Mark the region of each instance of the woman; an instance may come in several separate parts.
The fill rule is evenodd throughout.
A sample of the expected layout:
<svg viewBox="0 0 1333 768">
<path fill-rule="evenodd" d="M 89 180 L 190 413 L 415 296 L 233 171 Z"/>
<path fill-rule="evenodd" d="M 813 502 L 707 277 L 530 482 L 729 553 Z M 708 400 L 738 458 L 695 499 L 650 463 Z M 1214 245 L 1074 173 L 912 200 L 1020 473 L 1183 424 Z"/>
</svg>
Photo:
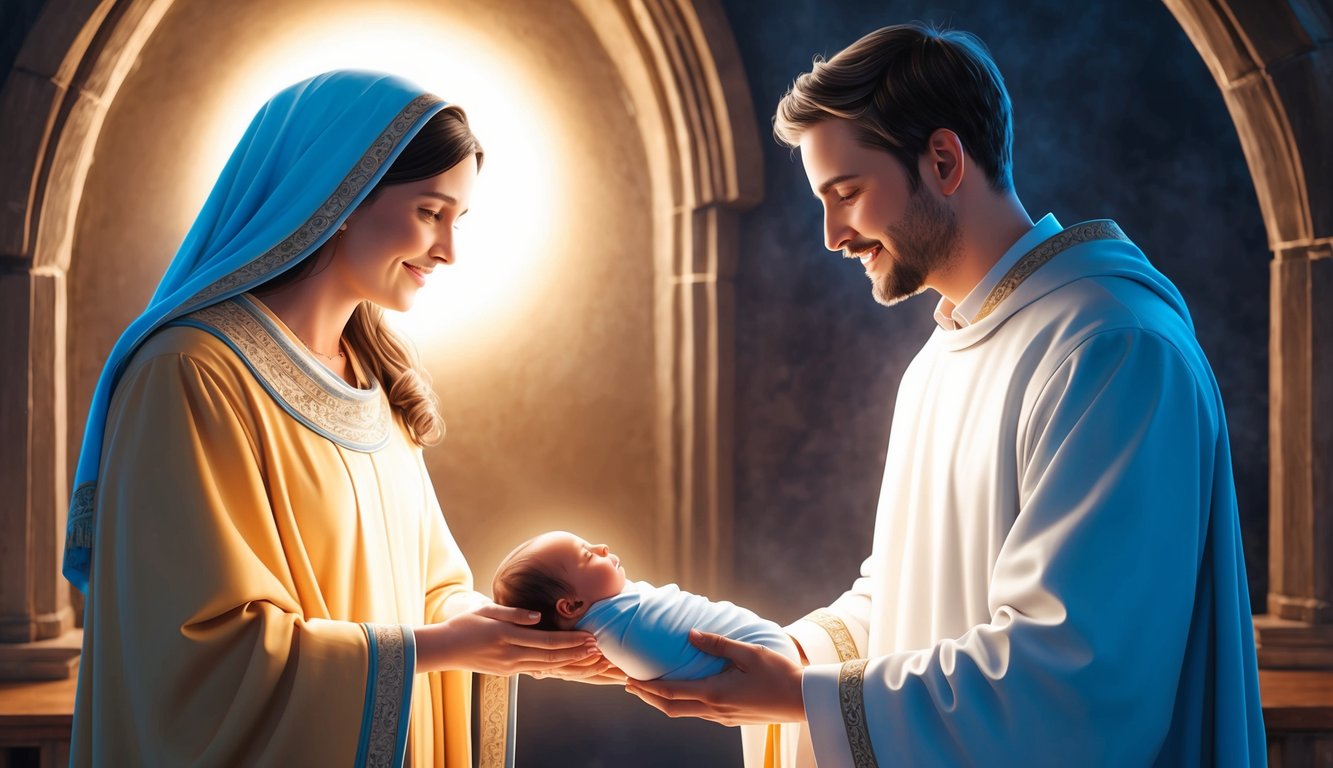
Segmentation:
<svg viewBox="0 0 1333 768">
<path fill-rule="evenodd" d="M 332 72 L 292 86 L 268 101 L 249 126 L 147 308 L 118 341 L 98 382 L 80 460 L 67 537 L 65 574 L 88 595 L 71 760 L 173 765 L 348 764 L 468 765 L 468 672 L 592 674 L 606 669 L 586 632 L 548 633 L 522 626 L 537 621 L 529 612 L 497 606 L 473 591 L 469 568 L 447 530 L 420 452 L 444 432 L 432 394 L 410 350 L 383 324 L 381 308 L 407 310 L 432 270 L 453 262 L 453 227 L 466 211 L 483 154 L 461 110 L 398 78 L 367 72 Z"/>
</svg>

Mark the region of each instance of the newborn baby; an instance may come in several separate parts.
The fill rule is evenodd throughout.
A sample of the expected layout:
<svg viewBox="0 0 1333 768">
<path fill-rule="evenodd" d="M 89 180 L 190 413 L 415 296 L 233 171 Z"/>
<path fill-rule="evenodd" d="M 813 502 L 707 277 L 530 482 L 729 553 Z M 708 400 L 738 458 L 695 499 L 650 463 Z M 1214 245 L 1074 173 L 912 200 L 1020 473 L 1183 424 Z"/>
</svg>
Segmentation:
<svg viewBox="0 0 1333 768">
<path fill-rule="evenodd" d="M 673 583 L 658 588 L 646 582 L 628 582 L 619 559 L 604 545 L 593 545 L 567 531 L 546 532 L 520 545 L 501 562 L 493 581 L 493 596 L 496 603 L 541 612 L 538 629 L 580 629 L 594 634 L 603 655 L 633 680 L 673 680 L 696 679 L 719 673 L 728 661 L 702 652 L 687 641 L 691 627 L 739 641 L 759 644 L 799 660 L 794 643 L 778 625 L 729 602 L 715 602 L 681 590 Z"/>
</svg>

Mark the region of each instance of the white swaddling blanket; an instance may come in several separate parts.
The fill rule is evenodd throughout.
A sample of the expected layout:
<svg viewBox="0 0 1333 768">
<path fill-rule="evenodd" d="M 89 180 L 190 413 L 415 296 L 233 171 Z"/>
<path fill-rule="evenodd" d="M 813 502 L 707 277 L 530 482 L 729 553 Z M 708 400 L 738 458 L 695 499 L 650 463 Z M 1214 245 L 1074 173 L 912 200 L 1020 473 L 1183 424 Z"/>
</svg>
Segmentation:
<svg viewBox="0 0 1333 768">
<path fill-rule="evenodd" d="M 691 628 L 722 635 L 736 641 L 759 644 L 797 660 L 799 656 L 791 639 L 777 624 L 762 618 L 751 611 L 726 601 L 713 602 L 704 597 L 683 591 L 675 583 L 657 587 L 645 582 L 628 582 L 620 594 L 594 603 L 575 627 L 594 634 L 603 655 L 634 680 L 675 680 L 698 679 L 716 674 L 726 668 L 727 660 L 701 652 L 688 641 L 688 633 Z"/>
</svg>

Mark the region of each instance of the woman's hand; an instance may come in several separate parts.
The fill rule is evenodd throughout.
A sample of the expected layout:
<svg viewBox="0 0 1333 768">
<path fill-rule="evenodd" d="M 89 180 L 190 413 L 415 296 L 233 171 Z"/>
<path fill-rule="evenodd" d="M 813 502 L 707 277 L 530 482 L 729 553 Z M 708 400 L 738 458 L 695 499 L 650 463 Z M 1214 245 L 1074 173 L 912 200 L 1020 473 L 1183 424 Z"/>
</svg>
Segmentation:
<svg viewBox="0 0 1333 768">
<path fill-rule="evenodd" d="M 586 659 L 580 660 L 558 667 L 530 672 L 529 675 L 536 679 L 553 678 L 599 685 L 625 685 L 628 676 L 604 657 L 598 654 Z"/>
<path fill-rule="evenodd" d="M 440 623 L 414 628 L 417 651 L 417 672 L 431 672 L 452 669 L 463 669 L 505 677 L 520 672 L 549 671 L 577 662 L 587 663 L 600 658 L 592 634 L 580 631 L 545 631 L 523 626 L 537 623 L 541 616 L 528 610 L 496 605 L 488 602 L 462 612 Z"/>
</svg>

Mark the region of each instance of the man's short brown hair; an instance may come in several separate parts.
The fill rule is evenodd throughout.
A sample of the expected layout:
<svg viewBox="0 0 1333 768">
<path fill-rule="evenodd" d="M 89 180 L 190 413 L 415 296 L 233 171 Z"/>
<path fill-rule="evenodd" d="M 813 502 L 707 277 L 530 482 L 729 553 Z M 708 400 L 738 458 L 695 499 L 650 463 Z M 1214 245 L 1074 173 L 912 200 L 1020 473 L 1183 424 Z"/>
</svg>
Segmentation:
<svg viewBox="0 0 1333 768">
<path fill-rule="evenodd" d="M 1002 192 L 1012 189 L 1012 123 L 1010 99 L 998 69 L 982 41 L 968 32 L 936 29 L 916 22 L 882 28 L 866 35 L 827 61 L 817 57 L 811 71 L 800 75 L 778 105 L 773 125 L 776 138 L 787 146 L 796 147 L 804 130 L 825 119 L 840 118 L 852 121 L 863 145 L 891 152 L 905 168 L 914 191 L 920 183 L 918 160 L 934 130 L 945 128 L 957 134 L 966 152 L 985 172 L 993 189 Z"/>
</svg>

